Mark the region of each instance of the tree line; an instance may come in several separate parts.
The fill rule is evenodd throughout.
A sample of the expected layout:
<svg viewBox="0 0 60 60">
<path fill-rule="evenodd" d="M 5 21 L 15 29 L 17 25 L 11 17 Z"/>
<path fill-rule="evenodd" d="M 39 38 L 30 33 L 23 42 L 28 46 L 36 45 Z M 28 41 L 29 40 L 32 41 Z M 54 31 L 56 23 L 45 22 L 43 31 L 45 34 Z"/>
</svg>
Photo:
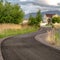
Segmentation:
<svg viewBox="0 0 60 60">
<path fill-rule="evenodd" d="M 4 4 L 2 3 L 4 2 L 0 2 L 0 23 L 11 23 L 20 24 L 18 23 L 22 22 L 24 15 L 24 13 L 20 6 L 18 4 L 14 4 L 14 5 L 7 2 Z"/>
<path fill-rule="evenodd" d="M 18 4 L 12 4 L 7 2 L 6 1 L 4 5 L 2 1 L 3 0 L 1 0 L 0 5 L 0 23 L 12 23 L 17 24 L 22 23 L 23 19 L 25 15 L 25 14 L 21 8 Z M 31 25 L 39 25 L 42 20 L 42 16 L 40 10 L 39 10 L 34 18 L 32 15 L 30 15 L 28 24 Z"/>
</svg>

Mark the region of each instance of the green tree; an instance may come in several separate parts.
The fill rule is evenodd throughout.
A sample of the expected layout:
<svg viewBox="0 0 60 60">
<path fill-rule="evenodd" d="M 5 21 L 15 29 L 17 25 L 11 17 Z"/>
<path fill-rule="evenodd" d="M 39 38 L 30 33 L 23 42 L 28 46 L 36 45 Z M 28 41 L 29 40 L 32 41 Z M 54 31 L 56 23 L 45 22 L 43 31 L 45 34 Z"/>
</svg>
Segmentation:
<svg viewBox="0 0 60 60">
<path fill-rule="evenodd" d="M 31 15 L 30 14 L 29 20 L 29 24 L 32 25 L 39 26 L 39 25 L 42 20 L 42 16 L 40 12 L 40 9 L 37 13 L 36 17 L 34 17 Z"/>
<path fill-rule="evenodd" d="M 31 15 L 30 14 L 29 21 L 29 25 L 35 25 L 35 18 Z"/>
<path fill-rule="evenodd" d="M 0 2 L 7 2 L 7 0 L 0 0 Z"/>
<path fill-rule="evenodd" d="M 36 17 L 37 23 L 38 25 L 42 20 L 42 15 L 40 11 L 40 9 L 37 13 Z"/>
<path fill-rule="evenodd" d="M 0 0 L 0 2 L 3 2 L 3 0 Z"/>
<path fill-rule="evenodd" d="M 2 2 L 0 2 L 0 23 L 13 23 L 18 24 L 22 22 L 23 21 L 24 13 L 21 8 L 18 4 L 14 4 L 14 5 L 7 2 L 6 2 L 4 6 Z"/>
<path fill-rule="evenodd" d="M 52 23 L 60 23 L 60 17 L 53 17 L 52 19 Z"/>
</svg>

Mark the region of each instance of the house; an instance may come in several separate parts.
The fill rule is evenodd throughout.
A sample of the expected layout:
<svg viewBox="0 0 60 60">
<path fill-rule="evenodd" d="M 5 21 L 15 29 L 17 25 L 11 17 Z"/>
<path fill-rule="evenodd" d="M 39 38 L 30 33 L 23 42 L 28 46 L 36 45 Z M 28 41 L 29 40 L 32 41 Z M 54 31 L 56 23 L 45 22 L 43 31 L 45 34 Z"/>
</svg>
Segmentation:
<svg viewBox="0 0 60 60">
<path fill-rule="evenodd" d="M 50 19 L 56 14 L 46 14 L 46 21 L 48 24 L 48 20 L 52 20 Z"/>
<path fill-rule="evenodd" d="M 43 15 L 43 21 L 44 23 L 48 23 L 48 19 L 51 19 L 52 17 L 56 17 L 60 16 L 60 11 L 46 11 L 48 12 L 44 12 Z"/>
</svg>

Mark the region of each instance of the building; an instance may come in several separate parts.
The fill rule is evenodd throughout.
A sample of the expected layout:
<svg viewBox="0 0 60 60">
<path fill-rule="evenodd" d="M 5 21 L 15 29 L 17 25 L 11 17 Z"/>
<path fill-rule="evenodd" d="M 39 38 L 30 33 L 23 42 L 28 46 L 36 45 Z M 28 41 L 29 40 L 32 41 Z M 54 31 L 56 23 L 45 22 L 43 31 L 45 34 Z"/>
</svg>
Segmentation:
<svg viewBox="0 0 60 60">
<path fill-rule="evenodd" d="M 48 23 L 48 21 L 46 20 L 53 18 L 51 17 L 56 17 L 60 16 L 60 11 L 48 11 L 44 13 L 43 14 L 43 21 L 44 23 Z"/>
</svg>

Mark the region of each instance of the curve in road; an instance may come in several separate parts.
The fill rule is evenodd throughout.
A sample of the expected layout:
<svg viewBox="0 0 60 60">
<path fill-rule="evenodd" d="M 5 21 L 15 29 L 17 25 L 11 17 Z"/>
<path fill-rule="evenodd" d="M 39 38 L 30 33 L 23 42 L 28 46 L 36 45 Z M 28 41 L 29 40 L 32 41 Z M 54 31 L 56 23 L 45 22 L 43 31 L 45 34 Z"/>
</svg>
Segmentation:
<svg viewBox="0 0 60 60">
<path fill-rule="evenodd" d="M 42 28 L 42 30 L 37 31 L 39 32 L 29 34 L 21 35 L 16 36 L 5 39 L 1 44 L 1 47 L 2 55 L 4 59 L 5 60 L 60 60 L 60 51 L 54 49 L 44 45 L 36 40 L 35 41 L 35 37 L 34 39 L 35 35 L 43 33 L 47 31 L 48 29 L 49 28 Z M 50 30 L 51 29 L 49 29 L 49 30 Z"/>
</svg>

